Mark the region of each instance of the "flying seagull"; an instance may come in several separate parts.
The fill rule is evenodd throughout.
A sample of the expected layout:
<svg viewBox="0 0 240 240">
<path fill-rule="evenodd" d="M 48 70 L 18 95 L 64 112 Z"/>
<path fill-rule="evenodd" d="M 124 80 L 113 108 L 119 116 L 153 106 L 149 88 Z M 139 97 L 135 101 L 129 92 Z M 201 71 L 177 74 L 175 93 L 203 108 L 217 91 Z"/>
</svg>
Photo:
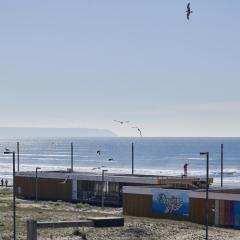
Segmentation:
<svg viewBox="0 0 240 240">
<path fill-rule="evenodd" d="M 96 167 L 92 168 L 92 170 L 99 170 L 101 168 L 99 167 Z"/>
<path fill-rule="evenodd" d="M 187 5 L 187 12 L 186 10 L 187 16 L 188 21 L 189 20 L 190 14 L 194 12 L 192 11 L 190 5 L 190 1 Z"/>
<path fill-rule="evenodd" d="M 59 183 L 61 184 L 66 184 L 67 180 L 71 177 L 68 175 L 66 179 L 63 181 Z"/>
<path fill-rule="evenodd" d="M 109 158 L 108 161 L 113 161 L 113 158 Z"/>
<path fill-rule="evenodd" d="M 133 127 L 131 128 L 136 128 L 142 138 L 142 133 L 140 128 L 138 127 Z"/>
<path fill-rule="evenodd" d="M 120 123 L 122 125 L 125 123 L 129 123 L 131 121 L 125 121 L 113 120 L 114 121 Z"/>
<path fill-rule="evenodd" d="M 101 150 L 97 150 L 96 154 L 97 153 L 99 156 L 101 154 Z"/>
</svg>

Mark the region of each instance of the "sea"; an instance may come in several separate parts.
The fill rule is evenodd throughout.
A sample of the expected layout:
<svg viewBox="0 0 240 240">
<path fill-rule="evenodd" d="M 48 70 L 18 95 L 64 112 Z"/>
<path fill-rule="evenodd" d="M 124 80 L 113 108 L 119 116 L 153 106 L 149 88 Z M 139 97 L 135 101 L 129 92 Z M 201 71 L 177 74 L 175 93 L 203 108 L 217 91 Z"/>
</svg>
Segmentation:
<svg viewBox="0 0 240 240">
<path fill-rule="evenodd" d="M 116 137 L 106 138 L 39 138 L 17 139 L 0 139 L 0 179 L 8 179 L 10 184 L 12 181 L 12 155 L 4 155 L 5 147 L 13 151 L 17 151 L 17 142 L 19 142 L 19 163 L 20 171 L 35 171 L 36 167 L 41 167 L 40 171 L 51 170 L 66 170 L 71 167 L 71 142 L 73 146 L 74 171 L 92 171 L 98 172 L 101 167 L 106 169 L 110 172 L 117 173 L 131 173 L 132 169 L 132 142 L 134 145 L 134 172 L 140 174 L 171 176 L 181 176 L 183 173 L 183 165 L 188 162 L 188 175 L 191 176 L 206 178 L 206 156 L 201 156 L 199 152 L 209 152 L 209 169 L 210 177 L 214 177 L 214 186 L 220 186 L 221 152 L 221 143 L 224 147 L 224 155 L 223 182 L 225 187 L 240 187 L 240 138 L 170 138 L 164 137 L 147 138 L 143 137 L 135 138 Z M 17 155 L 16 157 L 16 171 L 17 169 Z M 99 149 L 101 154 L 96 154 Z M 114 160 L 109 161 L 110 157 Z"/>
</svg>

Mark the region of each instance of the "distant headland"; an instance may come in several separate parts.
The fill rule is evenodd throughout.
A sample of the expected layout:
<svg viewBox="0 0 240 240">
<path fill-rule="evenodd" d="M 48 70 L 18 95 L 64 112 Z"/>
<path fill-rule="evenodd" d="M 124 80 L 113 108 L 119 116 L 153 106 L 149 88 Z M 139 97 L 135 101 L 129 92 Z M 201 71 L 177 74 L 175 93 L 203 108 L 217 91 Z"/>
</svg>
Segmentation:
<svg viewBox="0 0 240 240">
<path fill-rule="evenodd" d="M 106 129 L 84 128 L 42 128 L 22 127 L 0 127 L 0 138 L 21 138 L 42 137 L 117 137 L 117 135 L 111 131 Z"/>
</svg>

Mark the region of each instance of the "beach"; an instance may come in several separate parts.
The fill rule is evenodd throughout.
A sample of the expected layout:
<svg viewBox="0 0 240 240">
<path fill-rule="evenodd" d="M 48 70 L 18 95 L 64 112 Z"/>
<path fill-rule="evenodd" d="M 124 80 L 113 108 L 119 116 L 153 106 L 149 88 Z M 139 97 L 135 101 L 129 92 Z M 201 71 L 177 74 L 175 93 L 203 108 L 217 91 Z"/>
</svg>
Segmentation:
<svg viewBox="0 0 240 240">
<path fill-rule="evenodd" d="M 202 225 L 195 224 L 188 222 L 168 220 L 166 219 L 155 219 L 136 217 L 124 216 L 125 222 L 125 227 L 109 228 L 79 228 L 79 232 L 81 236 L 73 234 L 74 228 L 38 230 L 38 239 L 43 240 L 58 239 L 56 240 L 78 239 L 99 240 L 103 240 L 107 239 L 114 240 L 122 239 L 126 240 L 149 239 L 155 240 L 159 239 L 178 240 L 204 239 L 205 235 L 205 227 Z M 17 199 L 17 239 L 20 240 L 26 239 L 26 223 L 28 219 L 34 219 L 38 221 L 78 220 L 82 219 L 86 219 L 90 217 L 109 216 L 122 216 L 122 208 L 114 208 L 106 207 L 103 211 L 101 207 L 79 203 L 77 204 L 58 201 L 57 202 L 43 201 L 36 202 L 27 200 Z M 11 239 L 12 227 L 12 193 L 10 188 L 0 188 L 0 233 L 3 240 L 7 240 Z M 240 239 L 240 231 L 237 230 L 213 227 L 209 227 L 209 239 L 224 240 L 235 240 Z"/>
</svg>

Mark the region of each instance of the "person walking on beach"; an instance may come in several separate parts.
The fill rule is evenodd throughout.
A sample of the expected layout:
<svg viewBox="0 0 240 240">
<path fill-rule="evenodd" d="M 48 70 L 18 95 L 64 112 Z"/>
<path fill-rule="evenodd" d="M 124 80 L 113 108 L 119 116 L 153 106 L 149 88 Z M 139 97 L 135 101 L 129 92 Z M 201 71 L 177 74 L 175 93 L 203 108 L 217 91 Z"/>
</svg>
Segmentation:
<svg viewBox="0 0 240 240">
<path fill-rule="evenodd" d="M 6 188 L 8 185 L 8 180 L 6 178 L 5 183 Z"/>
<path fill-rule="evenodd" d="M 1 180 L 1 186 L 3 187 L 4 184 L 4 180 L 2 178 Z"/>
<path fill-rule="evenodd" d="M 184 167 L 184 172 L 183 176 L 186 177 L 187 177 L 187 175 L 188 167 L 189 163 L 185 162 Z"/>
</svg>

